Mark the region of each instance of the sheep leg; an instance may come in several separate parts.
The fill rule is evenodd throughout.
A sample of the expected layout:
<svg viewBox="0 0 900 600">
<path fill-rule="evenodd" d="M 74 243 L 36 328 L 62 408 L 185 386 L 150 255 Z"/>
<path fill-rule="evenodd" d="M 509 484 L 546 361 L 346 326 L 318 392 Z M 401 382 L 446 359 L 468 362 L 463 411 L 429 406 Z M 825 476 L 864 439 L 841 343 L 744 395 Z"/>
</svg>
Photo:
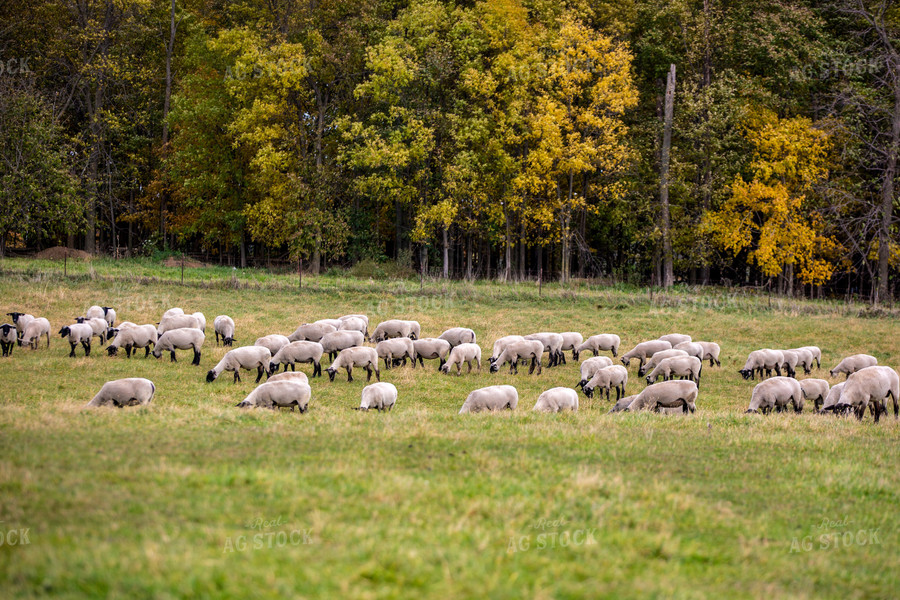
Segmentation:
<svg viewBox="0 0 900 600">
<path fill-rule="evenodd" d="M 565 359 L 565 354 L 561 349 L 559 352 L 559 359 L 561 362 L 561 364 L 567 364 L 566 357 Z"/>
<path fill-rule="evenodd" d="M 216 330 L 215 333 L 216 346 L 220 345 L 219 344 L 219 334 Z"/>
<path fill-rule="evenodd" d="M 365 369 L 367 373 L 367 383 L 371 380 L 372 372 L 371 366 L 367 365 L 366 365 Z"/>
<path fill-rule="evenodd" d="M 69 357 L 74 357 L 75 355 L 75 348 L 77 347 L 77 343 L 74 343 L 70 342 L 71 350 Z"/>
<path fill-rule="evenodd" d="M 294 372 L 296 371 L 295 365 L 296 364 L 292 362 L 290 363 L 291 371 Z M 287 370 L 287 364 L 286 363 L 284 367 L 285 373 Z"/>
<path fill-rule="evenodd" d="M 192 365 L 199 365 L 200 363 L 201 353 L 197 350 L 195 348 L 194 353 L 194 357 L 192 363 Z"/>
<path fill-rule="evenodd" d="M 316 361 L 315 363 L 314 361 L 314 366 L 313 377 L 320 376 L 322 375 L 320 362 Z"/>
<path fill-rule="evenodd" d="M 594 349 L 593 352 L 593 356 L 595 356 L 595 357 L 599 355 L 599 351 L 596 349 Z M 613 351 L 613 356 L 616 357 L 616 353 L 614 352 Z"/>
<path fill-rule="evenodd" d="M 82 345 L 85 350 L 85 355 L 86 357 L 90 355 L 91 347 L 90 341 L 84 342 L 83 340 Z"/>
<path fill-rule="evenodd" d="M 349 365 L 345 368 L 347 368 L 348 380 L 348 382 L 352 382 L 353 381 L 352 376 L 352 365 Z"/>
<path fill-rule="evenodd" d="M 439 357 L 439 363 L 438 372 L 442 368 L 445 363 L 446 362 L 444 358 Z"/>
<path fill-rule="evenodd" d="M 380 372 L 376 363 L 375 368 L 376 381 L 380 382 Z"/>
<path fill-rule="evenodd" d="M 170 358 L 171 362 L 177 362 L 176 358 L 176 354 L 174 350 L 170 351 Z"/>
<path fill-rule="evenodd" d="M 126 352 L 126 356 L 129 360 L 130 359 L 132 346 L 130 345 L 126 345 L 125 348 Z"/>
<path fill-rule="evenodd" d="M 234 372 L 234 383 L 236 384 L 241 381 L 241 380 L 238 369 L 237 371 L 236 369 Z"/>
<path fill-rule="evenodd" d="M 150 352 L 149 343 L 146 347 L 145 345 L 145 357 L 143 358 L 147 358 L 149 356 Z"/>
<path fill-rule="evenodd" d="M 255 383 L 259 383 L 265 370 L 262 365 L 261 365 L 257 367 L 258 374 Z"/>
</svg>

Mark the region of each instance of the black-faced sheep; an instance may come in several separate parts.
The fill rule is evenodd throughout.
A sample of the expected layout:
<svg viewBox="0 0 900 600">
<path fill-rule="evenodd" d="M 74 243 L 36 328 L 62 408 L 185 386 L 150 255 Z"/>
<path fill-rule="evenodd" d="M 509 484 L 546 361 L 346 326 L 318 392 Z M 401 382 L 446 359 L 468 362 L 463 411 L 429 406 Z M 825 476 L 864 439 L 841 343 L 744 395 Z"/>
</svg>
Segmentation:
<svg viewBox="0 0 900 600">
<path fill-rule="evenodd" d="M 29 322 L 25 328 L 22 337 L 22 341 L 23 345 L 30 345 L 32 349 L 37 350 L 41 337 L 46 337 L 47 345 L 49 349 L 50 341 L 50 323 L 46 318 L 38 317 Z"/>
<path fill-rule="evenodd" d="M 161 357 L 163 352 L 169 351 L 171 362 L 177 362 L 175 350 L 180 349 L 184 350 L 189 349 L 193 350 L 193 359 L 191 364 L 195 366 L 200 365 L 201 352 L 201 348 L 205 340 L 205 335 L 200 329 L 194 328 L 180 328 L 167 331 L 158 338 L 151 353 L 157 359 Z"/>
<path fill-rule="evenodd" d="M 120 347 L 125 348 L 126 353 L 126 357 L 130 359 L 132 351 L 137 348 L 145 348 L 145 358 L 149 355 L 151 344 L 155 345 L 158 339 L 157 330 L 155 326 L 151 324 L 121 329 L 110 328 L 116 334 L 107 349 L 109 356 L 116 355 Z"/>
<path fill-rule="evenodd" d="M 251 408 L 256 407 L 274 409 L 290 407 L 292 412 L 296 406 L 301 414 L 307 412 L 312 390 L 309 385 L 301 381 L 281 380 L 264 382 L 249 393 L 245 399 L 236 405 L 239 408 Z"/>
<path fill-rule="evenodd" d="M 444 374 L 449 374 L 451 369 L 455 365 L 457 368 L 457 375 L 461 375 L 461 366 L 464 361 L 467 365 L 468 369 L 467 373 L 471 373 L 473 362 L 477 366 L 479 374 L 481 370 L 481 349 L 476 343 L 464 343 L 456 346 L 451 349 L 448 360 L 440 369 Z"/>
<path fill-rule="evenodd" d="M 365 386 L 362 391 L 360 406 L 355 410 L 367 411 L 371 409 L 375 409 L 379 411 L 391 411 L 398 398 L 398 393 L 397 389 L 393 384 L 385 382 L 378 382 Z"/>
<path fill-rule="evenodd" d="M 353 382 L 352 373 L 353 367 L 360 367 L 365 369 L 367 373 L 367 382 L 371 380 L 372 373 L 374 372 L 378 381 L 380 381 L 380 374 L 377 351 L 373 348 L 359 346 L 341 350 L 337 357 L 327 370 L 329 374 L 330 381 L 334 381 L 335 376 L 339 368 L 345 368 L 347 372 L 348 382 Z"/>
<path fill-rule="evenodd" d="M 777 376 L 781 376 L 781 366 L 784 362 L 784 357 L 782 352 L 770 349 L 762 349 L 753 351 L 749 354 L 744 366 L 739 372 L 745 380 L 750 379 L 755 379 L 757 372 L 762 379 L 764 372 L 768 378 L 774 369 Z"/>
<path fill-rule="evenodd" d="M 687 351 L 680 349 L 670 349 L 654 353 L 638 370 L 638 376 L 642 377 L 647 373 L 651 371 L 664 359 L 677 356 L 688 356 Z"/>
<path fill-rule="evenodd" d="M 814 407 L 817 412 L 825 401 L 830 391 L 830 386 L 828 382 L 822 379 L 817 379 L 811 378 L 798 381 L 804 394 L 805 399 L 814 403 Z"/>
<path fill-rule="evenodd" d="M 576 387 L 584 388 L 584 386 L 596 373 L 599 370 L 613 365 L 612 361 L 609 357 L 601 356 L 596 356 L 587 359 L 580 365 L 580 380 L 576 385 Z"/>
<path fill-rule="evenodd" d="M 542 367 L 541 362 L 544 350 L 544 344 L 538 340 L 522 340 L 507 344 L 504 349 L 497 358 L 491 365 L 490 372 L 493 373 L 497 372 L 506 362 L 510 362 L 510 374 L 518 372 L 518 362 L 521 358 L 530 362 L 529 375 L 537 369 L 537 374 L 540 375 L 542 371 Z"/>
<path fill-rule="evenodd" d="M 578 346 L 573 353 L 573 359 L 579 360 L 580 353 L 584 351 L 591 351 L 595 357 L 598 356 L 600 351 L 611 351 L 614 358 L 617 357 L 621 340 L 619 336 L 615 334 L 597 334 L 590 337 Z"/>
<path fill-rule="evenodd" d="M 267 348 L 273 356 L 283 347 L 292 342 L 286 336 L 278 334 L 271 334 L 256 339 L 254 343 L 255 346 L 261 346 Z"/>
<path fill-rule="evenodd" d="M 289 341 L 305 341 L 320 342 L 323 336 L 337 330 L 334 326 L 327 324 L 319 324 L 313 323 L 300 325 L 292 334 L 288 336 Z"/>
<path fill-rule="evenodd" d="M 507 345 L 511 343 L 525 340 L 524 336 L 516 335 L 509 335 L 500 338 L 494 342 L 491 356 L 489 358 L 489 362 L 492 363 L 496 361 Z"/>
<path fill-rule="evenodd" d="M 82 323 L 76 323 L 61 328 L 58 333 L 63 338 L 68 338 L 71 348 L 69 357 L 75 357 L 75 349 L 80 342 L 85 352 L 85 356 L 89 356 L 91 348 L 91 340 L 93 336 L 93 332 L 89 325 Z"/>
<path fill-rule="evenodd" d="M 698 395 L 698 388 L 694 382 L 687 380 L 674 380 L 664 382 L 645 388 L 625 410 L 633 412 L 644 409 L 656 411 L 662 408 L 670 408 L 681 407 L 683 413 L 692 412 L 696 410 L 695 402 Z"/>
<path fill-rule="evenodd" d="M 386 369 L 391 369 L 394 362 L 402 359 L 404 366 L 409 358 L 412 362 L 413 368 L 416 368 L 417 357 L 415 349 L 415 342 L 409 338 L 403 337 L 398 338 L 392 338 L 376 343 L 376 351 L 379 357 L 384 360 Z"/>
<path fill-rule="evenodd" d="M 322 346 L 325 353 L 327 353 L 330 360 L 334 360 L 338 353 L 344 349 L 363 345 L 365 334 L 356 330 L 341 330 L 324 335 L 319 342 Z"/>
<path fill-rule="evenodd" d="M 297 341 L 284 346 L 277 351 L 270 361 L 269 368 L 269 373 L 277 373 L 278 368 L 281 364 L 285 364 L 285 372 L 290 365 L 291 370 L 295 372 L 295 363 L 313 363 L 313 377 L 321 376 L 322 372 L 320 361 L 325 350 L 319 342 Z"/>
<path fill-rule="evenodd" d="M 534 340 L 541 341 L 544 346 L 544 351 L 548 353 L 548 368 L 560 364 L 565 364 L 566 360 L 562 352 L 563 338 L 561 334 L 550 332 L 541 332 L 523 336 L 527 340 Z"/>
<path fill-rule="evenodd" d="M 620 360 L 626 367 L 629 366 L 631 358 L 639 358 L 639 368 L 643 366 L 645 361 L 657 352 L 672 349 L 672 344 L 666 340 L 650 340 L 638 344 L 631 350 L 622 356 Z"/>
<path fill-rule="evenodd" d="M 702 362 L 695 356 L 674 356 L 662 360 L 646 377 L 647 384 L 650 385 L 656 382 L 660 376 L 666 381 L 670 380 L 675 376 L 690 380 L 696 383 L 699 390 L 702 367 Z"/>
<path fill-rule="evenodd" d="M 214 329 L 216 340 L 216 344 L 218 347 L 220 335 L 221 336 L 223 346 L 229 347 L 233 346 L 235 329 L 235 324 L 232 318 L 227 315 L 219 315 L 214 320 Z"/>
<path fill-rule="evenodd" d="M 854 411 L 858 419 L 862 419 L 868 405 L 877 424 L 881 413 L 887 413 L 885 401 L 888 397 L 892 398 L 895 418 L 900 417 L 900 377 L 894 369 L 884 366 L 872 366 L 863 368 L 849 375 L 835 410 L 850 410 Z"/>
<path fill-rule="evenodd" d="M 198 318 L 192 315 L 174 315 L 162 319 L 158 327 L 158 335 L 161 336 L 168 331 L 184 328 L 191 328 L 199 330 L 202 332 L 201 324 Z"/>
<path fill-rule="evenodd" d="M 467 397 L 458 414 L 475 413 L 485 411 L 491 412 L 508 409 L 513 411 L 517 407 L 518 401 L 518 392 L 513 386 L 507 385 L 495 385 L 474 390 Z"/>
<path fill-rule="evenodd" d="M 848 377 L 852 374 L 864 368 L 877 365 L 878 361 L 875 357 L 865 354 L 857 354 L 846 357 L 841 360 L 839 364 L 830 370 L 830 376 L 835 378 L 836 374 L 843 373 Z"/>
<path fill-rule="evenodd" d="M 789 377 L 777 376 L 763 381 L 756 385 L 753 390 L 749 407 L 747 413 L 761 412 L 767 415 L 773 408 L 778 412 L 786 410 L 788 404 L 793 404 L 795 412 L 800 413 L 803 408 L 803 392 L 799 382 L 795 379 Z"/>
<path fill-rule="evenodd" d="M 229 371 L 234 372 L 234 384 L 241 381 L 239 371 L 242 369 L 251 371 L 256 368 L 257 372 L 256 384 L 260 381 L 272 360 L 271 352 L 263 346 L 242 346 L 228 351 L 215 367 L 207 373 L 206 382 L 214 382 L 222 372 Z"/>
<path fill-rule="evenodd" d="M 150 403 L 155 393 L 155 385 L 149 379 L 141 378 L 127 378 L 106 382 L 99 391 L 86 406 L 91 407 L 98 407 L 111 405 L 117 407 L 145 405 Z"/>
<path fill-rule="evenodd" d="M 414 342 L 415 353 L 420 365 L 424 367 L 424 359 L 439 359 L 438 371 L 443 366 L 451 349 L 451 345 L 448 341 L 437 338 L 426 338 L 422 339 L 415 339 Z"/>
<path fill-rule="evenodd" d="M 419 322 L 395 319 L 391 319 L 380 323 L 372 333 L 371 338 L 375 343 L 388 339 L 398 337 L 408 337 L 417 341 L 420 337 L 420 327 Z"/>
<path fill-rule="evenodd" d="M 20 347 L 22 344 L 21 338 L 28 323 L 36 318 L 30 314 L 18 312 L 11 312 L 6 314 L 10 316 L 17 330 L 17 343 Z"/>
<path fill-rule="evenodd" d="M 577 412 L 579 403 L 576 391 L 570 388 L 564 387 L 555 387 L 541 393 L 536 402 L 532 410 L 540 412 L 547 412 L 551 413 L 567 411 Z"/>
<path fill-rule="evenodd" d="M 368 333 L 368 322 L 358 317 L 343 317 L 339 320 L 341 325 L 338 327 L 338 331 L 356 331 L 362 334 L 365 341 L 369 341 L 370 337 Z"/>
<path fill-rule="evenodd" d="M 471 329 L 460 327 L 454 327 L 445 331 L 437 337 L 450 343 L 451 348 L 464 343 L 476 343 L 476 333 Z"/>
<path fill-rule="evenodd" d="M 625 389 L 628 379 L 628 375 L 627 368 L 621 365 L 614 365 L 598 370 L 594 375 L 583 387 L 583 391 L 588 398 L 592 398 L 594 390 L 598 388 L 606 391 L 606 397 L 609 401 L 610 391 L 614 387 L 616 392 L 616 400 L 625 395 Z"/>
<path fill-rule="evenodd" d="M 0 347 L 2 347 L 2 355 L 5 357 L 10 356 L 18 338 L 17 331 L 14 324 L 2 324 L 0 327 Z"/>
<path fill-rule="evenodd" d="M 659 337 L 658 340 L 668 341 L 674 349 L 678 344 L 693 341 L 690 335 L 683 334 L 677 333 L 671 333 Z"/>
</svg>

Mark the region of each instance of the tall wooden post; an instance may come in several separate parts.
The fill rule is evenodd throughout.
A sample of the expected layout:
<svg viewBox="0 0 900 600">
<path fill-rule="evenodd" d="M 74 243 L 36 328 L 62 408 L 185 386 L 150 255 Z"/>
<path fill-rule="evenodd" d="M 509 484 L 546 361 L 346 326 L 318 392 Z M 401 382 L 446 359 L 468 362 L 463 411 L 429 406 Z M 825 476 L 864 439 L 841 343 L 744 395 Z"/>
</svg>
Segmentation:
<svg viewBox="0 0 900 600">
<path fill-rule="evenodd" d="M 661 223 L 663 250 L 663 263 L 662 286 L 666 289 L 674 284 L 673 265 L 673 256 L 668 195 L 668 178 L 674 98 L 676 66 L 671 64 L 667 79 L 664 109 L 664 129 L 661 153 L 660 187 Z"/>
</svg>

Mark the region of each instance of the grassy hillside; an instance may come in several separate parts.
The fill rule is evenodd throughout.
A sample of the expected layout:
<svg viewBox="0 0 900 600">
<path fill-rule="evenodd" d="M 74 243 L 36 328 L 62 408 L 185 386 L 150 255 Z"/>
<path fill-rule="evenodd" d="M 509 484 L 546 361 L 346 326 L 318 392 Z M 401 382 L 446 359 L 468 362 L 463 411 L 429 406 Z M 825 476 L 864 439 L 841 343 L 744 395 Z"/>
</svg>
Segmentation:
<svg viewBox="0 0 900 600">
<path fill-rule="evenodd" d="M 90 358 L 67 358 L 68 344 L 55 335 L 48 350 L 17 349 L 0 363 L 0 532 L 27 530 L 27 544 L 0 545 L 0 585 L 4 597 L 321 597 L 378 598 L 723 597 L 865 598 L 894 596 L 900 587 L 897 565 L 900 427 L 892 416 L 878 424 L 810 415 L 744 415 L 752 386 L 736 373 L 750 349 L 821 345 L 824 377 L 842 355 L 866 351 L 892 367 L 900 365 L 897 318 L 842 304 L 775 300 L 715 291 L 680 290 L 651 299 L 646 292 L 582 285 L 569 289 L 489 284 L 394 282 L 308 277 L 298 292 L 295 277 L 188 269 L 188 287 L 162 282 L 178 279 L 179 271 L 136 262 L 100 265 L 70 279 L 44 274 L 25 261 L 5 261 L 0 286 L 3 313 L 18 309 L 50 318 L 55 331 L 93 303 L 113 305 L 122 319 L 153 323 L 171 305 L 205 312 L 210 328 L 200 367 L 190 366 L 190 352 L 179 353 L 179 361 L 111 358 L 96 345 Z M 437 364 L 381 372 L 401 392 L 391 414 L 353 412 L 366 378 L 315 379 L 310 413 L 240 411 L 234 407 L 253 387 L 252 376 L 233 386 L 229 376 L 207 385 L 203 375 L 225 352 L 215 347 L 210 324 L 218 313 L 234 317 L 240 345 L 268 333 L 290 333 L 300 322 L 364 311 L 373 325 L 384 318 L 416 318 L 428 337 L 456 324 L 474 328 L 487 358 L 493 340 L 504 334 L 543 331 L 617 332 L 626 347 L 673 330 L 722 344 L 722 368 L 706 367 L 696 415 L 606 414 L 610 403 L 595 396 L 574 415 L 535 415 L 530 410 L 541 390 L 578 382 L 578 365 L 572 361 L 537 376 L 480 373 L 451 378 L 437 373 Z M 158 388 L 149 408 L 87 411 L 81 409 L 107 379 L 148 376 Z M 469 390 L 507 382 L 518 388 L 521 406 L 513 414 L 456 415 Z M 629 394 L 644 389 L 631 364 Z"/>
</svg>

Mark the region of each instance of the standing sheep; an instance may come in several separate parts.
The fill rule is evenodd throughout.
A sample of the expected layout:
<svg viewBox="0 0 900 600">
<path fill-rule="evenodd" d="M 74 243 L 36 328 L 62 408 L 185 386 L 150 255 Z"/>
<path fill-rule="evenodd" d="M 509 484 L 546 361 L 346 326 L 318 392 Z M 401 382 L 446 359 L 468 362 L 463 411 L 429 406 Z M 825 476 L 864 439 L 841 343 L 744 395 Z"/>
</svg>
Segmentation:
<svg viewBox="0 0 900 600">
<path fill-rule="evenodd" d="M 893 368 L 884 366 L 871 366 L 859 370 L 849 375 L 835 410 L 853 410 L 860 421 L 863 417 L 867 406 L 871 406 L 871 411 L 877 424 L 881 413 L 888 413 L 884 403 L 887 397 L 892 397 L 895 418 L 900 417 L 900 377 Z"/>
<path fill-rule="evenodd" d="M 846 357 L 841 360 L 839 364 L 830 370 L 831 377 L 835 377 L 839 373 L 845 373 L 847 379 L 852 374 L 864 368 L 877 365 L 878 361 L 875 357 L 865 354 L 857 354 Z"/>
<path fill-rule="evenodd" d="M 323 336 L 337 330 L 334 326 L 326 324 L 319 324 L 313 323 L 300 325 L 292 334 L 288 336 L 289 341 L 303 341 L 320 342 Z"/>
<path fill-rule="evenodd" d="M 201 353 L 201 348 L 205 340 L 205 334 L 200 330 L 196 328 L 180 328 L 166 331 L 163 335 L 159 336 L 154 346 L 152 353 L 155 358 L 159 359 L 163 352 L 170 351 L 170 358 L 171 362 L 177 362 L 175 351 L 177 349 L 192 349 L 194 354 L 193 359 L 191 364 L 197 367 L 200 363 Z"/>
<path fill-rule="evenodd" d="M 110 356 L 116 355 L 119 347 L 124 347 L 126 351 L 126 355 L 129 360 L 133 349 L 140 348 L 145 348 L 145 358 L 149 355 L 151 343 L 155 345 L 158 339 L 157 331 L 155 326 L 151 324 L 121 329 L 112 328 L 109 330 L 115 332 L 115 336 L 106 350 Z"/>
<path fill-rule="evenodd" d="M 518 401 L 518 392 L 512 385 L 495 385 L 474 390 L 467 397 L 458 414 L 475 413 L 485 411 L 491 412 L 508 409 L 513 411 L 517 407 Z"/>
<path fill-rule="evenodd" d="M 628 367 L 632 358 L 639 358 L 639 369 L 643 366 L 645 361 L 657 352 L 672 349 L 672 344 L 666 340 L 650 340 L 638 344 L 631 350 L 625 354 L 620 359 L 624 366 Z"/>
<path fill-rule="evenodd" d="M 84 349 L 86 357 L 90 355 L 91 345 L 91 340 L 93 336 L 93 332 L 89 325 L 76 323 L 62 328 L 58 332 L 61 337 L 68 338 L 71 348 L 69 357 L 75 357 L 75 348 L 80 343 Z"/>
<path fill-rule="evenodd" d="M 817 346 L 805 346 L 797 349 L 807 350 L 811 353 L 813 358 L 816 362 L 816 368 L 821 368 L 821 349 Z"/>
<path fill-rule="evenodd" d="M 576 387 L 583 388 L 588 382 L 599 370 L 613 365 L 612 359 L 604 356 L 596 356 L 587 359 L 580 365 L 580 374 L 581 378 Z"/>
<path fill-rule="evenodd" d="M 448 360 L 440 369 L 444 374 L 449 374 L 451 369 L 454 364 L 457 368 L 457 376 L 461 375 L 461 363 L 466 362 L 468 369 L 467 373 L 471 373 L 473 361 L 477 366 L 479 374 L 481 370 L 481 349 L 476 343 L 464 343 L 458 345 L 451 349 Z"/>
<path fill-rule="evenodd" d="M 438 371 L 443 366 L 450 351 L 451 347 L 450 343 L 445 340 L 437 338 L 414 339 L 414 345 L 416 356 L 419 361 L 420 365 L 424 367 L 424 359 L 439 359 Z"/>
<path fill-rule="evenodd" d="M 158 335 L 161 336 L 168 331 L 176 329 L 187 328 L 191 328 L 199 330 L 202 332 L 200 321 L 194 315 L 174 315 L 162 319 L 158 327 Z"/>
<path fill-rule="evenodd" d="M 393 384 L 385 382 L 378 382 L 365 386 L 362 391 L 360 406 L 355 410 L 366 411 L 371 409 L 375 409 L 379 411 L 391 411 L 397 400 L 398 396 L 397 388 Z"/>
<path fill-rule="evenodd" d="M 658 340 L 668 341 L 674 349 L 678 344 L 693 341 L 690 335 L 683 334 L 677 333 L 671 333 L 659 337 Z"/>
<path fill-rule="evenodd" d="M 762 379 L 764 371 L 766 377 L 770 377 L 773 369 L 777 376 L 781 376 L 781 366 L 784 362 L 784 357 L 782 352 L 776 350 L 766 349 L 751 351 L 744 366 L 739 372 L 745 380 L 755 379 L 757 372 Z"/>
<path fill-rule="evenodd" d="M 690 356 L 696 357 L 702 361 L 706 350 L 701 344 L 694 342 L 683 342 L 674 346 L 674 349 L 678 349 L 684 351 Z"/>
<path fill-rule="evenodd" d="M 16 329 L 14 324 L 2 324 L 0 327 L 0 347 L 2 347 L 2 355 L 5 357 L 10 356 L 18 338 Z"/>
<path fill-rule="evenodd" d="M 268 378 L 266 383 L 270 382 L 283 380 L 300 381 L 308 384 L 309 382 L 307 375 L 301 371 L 286 371 L 281 373 L 275 374 Z"/>
<path fill-rule="evenodd" d="M 391 369 L 395 361 L 403 360 L 404 367 L 408 359 L 411 359 L 413 368 L 416 368 L 417 357 L 413 340 L 404 337 L 402 338 L 392 338 L 376 343 L 376 351 L 379 357 L 384 360 L 386 369 Z"/>
<path fill-rule="evenodd" d="M 647 373 L 653 370 L 664 359 L 677 356 L 688 356 L 687 351 L 680 349 L 670 349 L 654 353 L 638 370 L 638 376 L 642 377 Z"/>
<path fill-rule="evenodd" d="M 240 369 L 251 370 L 256 369 L 258 373 L 256 383 L 260 381 L 272 359 L 271 352 L 263 346 L 242 346 L 228 351 L 215 367 L 207 373 L 206 382 L 214 382 L 223 371 L 232 371 L 234 375 L 234 383 L 236 384 L 241 381 L 239 373 Z"/>
<path fill-rule="evenodd" d="M 99 338 L 101 347 L 105 344 L 107 335 L 109 328 L 108 324 L 104 319 L 95 317 L 91 318 L 83 317 L 76 317 L 75 321 L 78 323 L 86 323 L 91 327 L 94 336 Z"/>
<path fill-rule="evenodd" d="M 579 403 L 576 391 L 570 388 L 564 387 L 555 387 L 541 393 L 532 409 L 533 411 L 554 413 L 568 410 L 573 412 L 577 412 Z"/>
<path fill-rule="evenodd" d="M 578 360 L 578 353 L 577 348 L 581 346 L 584 340 L 582 334 L 577 332 L 564 332 L 560 334 L 563 339 L 562 345 L 559 351 L 564 353 L 567 350 L 571 350 L 572 354 L 573 360 Z"/>
<path fill-rule="evenodd" d="M 339 329 L 343 321 L 340 319 L 324 319 L 319 319 L 312 324 L 321 325 L 326 325 L 334 328 L 335 332 Z"/>
<path fill-rule="evenodd" d="M 98 407 L 110 405 L 117 407 L 145 405 L 150 403 L 155 393 L 155 385 L 149 379 L 141 378 L 127 378 L 105 382 L 99 391 L 85 407 Z"/>
<path fill-rule="evenodd" d="M 540 375 L 542 371 L 542 367 L 541 362 L 544 350 L 544 344 L 538 340 L 523 340 L 505 345 L 504 349 L 495 361 L 491 365 L 490 370 L 491 374 L 497 372 L 506 362 L 510 362 L 510 374 L 518 373 L 518 362 L 521 358 L 530 362 L 529 375 L 537 369 L 537 374 Z"/>
<path fill-rule="evenodd" d="M 305 413 L 308 409 L 308 405 L 311 397 L 311 389 L 308 384 L 300 381 L 279 380 L 277 381 L 268 381 L 260 385 L 250 392 L 246 398 L 235 406 L 239 408 L 251 408 L 255 407 L 268 408 L 273 410 L 284 407 L 290 407 L 293 413 L 295 405 L 301 414 Z"/>
<path fill-rule="evenodd" d="M 597 357 L 601 350 L 608 350 L 612 352 L 613 357 L 617 357 L 619 347 L 621 343 L 620 337 L 615 334 L 597 334 L 590 337 L 578 346 L 574 351 L 573 358 L 577 361 L 581 352 L 589 350 L 593 352 L 593 356 Z"/>
<path fill-rule="evenodd" d="M 448 341 L 452 348 L 464 343 L 476 343 L 476 333 L 471 329 L 460 327 L 454 327 L 443 332 L 438 338 Z"/>
<path fill-rule="evenodd" d="M 821 409 L 817 412 L 820 414 L 831 411 L 837 414 L 837 407 L 840 403 L 840 399 L 843 389 L 847 382 L 841 382 L 831 387 L 826 397 Z"/>
<path fill-rule="evenodd" d="M 544 351 L 548 353 L 548 367 L 552 367 L 561 364 L 565 364 L 565 358 L 561 350 L 563 342 L 563 338 L 560 334 L 551 332 L 541 332 L 524 336 L 526 340 L 536 340 L 542 342 L 544 346 Z"/>
<path fill-rule="evenodd" d="M 380 323 L 371 335 L 371 339 L 376 343 L 390 338 L 401 337 L 408 337 L 414 340 L 418 340 L 420 336 L 420 326 L 418 322 L 395 319 L 391 319 Z"/>
<path fill-rule="evenodd" d="M 671 380 L 675 375 L 696 382 L 699 391 L 702 363 L 696 356 L 674 356 L 662 360 L 646 377 L 647 384 L 650 385 L 656 382 L 661 375 L 665 381 Z"/>
<path fill-rule="evenodd" d="M 710 367 L 717 366 L 721 366 L 719 359 L 721 349 L 718 343 L 712 342 L 699 341 L 694 343 L 700 344 L 703 348 L 703 355 L 700 360 L 709 360 Z"/>
<path fill-rule="evenodd" d="M 812 378 L 799 381 L 803 393 L 806 400 L 813 401 L 814 405 L 814 409 L 818 412 L 821 404 L 823 404 L 828 396 L 830 389 L 829 383 L 822 379 L 814 379 Z"/>
<path fill-rule="evenodd" d="M 776 376 L 763 381 L 756 385 L 753 390 L 749 407 L 747 413 L 761 412 L 766 415 L 774 408 L 778 413 L 786 409 L 788 404 L 793 404 L 795 412 L 800 413 L 803 407 L 803 392 L 799 382 L 791 377 Z"/>
<path fill-rule="evenodd" d="M 798 357 L 797 365 L 802 366 L 805 374 L 810 375 L 813 364 L 813 355 L 807 348 L 794 348 L 789 351 L 796 353 Z"/>
<path fill-rule="evenodd" d="M 35 351 L 38 347 L 40 338 L 45 335 L 47 342 L 47 348 L 49 348 L 50 342 L 50 323 L 46 318 L 41 317 L 31 320 L 25 328 L 22 338 L 22 343 L 29 345 Z"/>
<path fill-rule="evenodd" d="M 524 336 L 514 335 L 508 335 L 500 338 L 494 342 L 491 356 L 489 358 L 489 363 L 494 363 L 508 344 L 520 341 L 525 341 Z"/>
<path fill-rule="evenodd" d="M 219 315 L 214 320 L 214 329 L 217 347 L 219 343 L 219 337 L 221 336 L 223 346 L 228 347 L 233 346 L 235 329 L 235 324 L 232 318 L 227 315 Z"/>
<path fill-rule="evenodd" d="M 324 350 L 321 344 L 317 342 L 301 341 L 296 341 L 284 346 L 273 356 L 269 365 L 269 373 L 277 373 L 279 365 L 284 364 L 286 372 L 289 364 L 291 368 L 291 371 L 295 371 L 295 362 L 306 363 L 308 362 L 313 364 L 313 377 L 322 376 L 320 360 Z"/>
<path fill-rule="evenodd" d="M 370 339 L 368 332 L 368 322 L 358 317 L 345 317 L 340 319 L 339 318 L 340 324 L 337 331 L 356 331 L 362 334 L 366 342 Z"/>
<path fill-rule="evenodd" d="M 356 330 L 342 330 L 327 334 L 321 338 L 320 342 L 325 353 L 327 353 L 330 360 L 334 360 L 338 353 L 344 349 L 363 345 L 364 339 L 364 333 Z"/>
<path fill-rule="evenodd" d="M 662 408 L 670 408 L 681 407 L 683 413 L 692 412 L 696 410 L 695 402 L 698 395 L 698 388 L 694 382 L 686 380 L 667 381 L 645 388 L 625 410 L 632 412 L 636 412 L 642 409 L 657 411 Z"/>
<path fill-rule="evenodd" d="M 606 397 L 609 401 L 610 389 L 616 388 L 616 400 L 618 401 L 621 396 L 625 396 L 625 389 L 628 379 L 628 375 L 627 368 L 621 365 L 614 365 L 598 370 L 594 375 L 589 382 L 583 386 L 583 391 L 588 398 L 592 398 L 594 389 L 599 388 L 606 391 Z"/>
<path fill-rule="evenodd" d="M 327 370 L 330 380 L 333 382 L 338 369 L 343 368 L 347 369 L 348 382 L 352 382 L 352 371 L 353 367 L 360 367 L 365 369 L 367 373 L 367 382 L 371 380 L 372 373 L 374 372 L 378 381 L 380 381 L 380 374 L 378 362 L 378 355 L 375 349 L 367 347 L 358 346 L 341 350 L 337 357 Z"/>
<path fill-rule="evenodd" d="M 6 314 L 10 316 L 17 330 L 17 345 L 21 346 L 22 344 L 21 338 L 28 323 L 36 318 L 30 314 L 18 312 L 11 312 Z"/>
<path fill-rule="evenodd" d="M 291 343 L 287 337 L 279 334 L 271 334 L 256 339 L 254 343 L 255 346 L 261 346 L 267 348 L 273 356 L 283 347 Z"/>
<path fill-rule="evenodd" d="M 800 361 L 800 357 L 799 353 L 791 350 L 781 350 L 782 355 L 784 356 L 784 360 L 782 366 L 788 376 L 796 378 L 796 368 Z"/>
</svg>

